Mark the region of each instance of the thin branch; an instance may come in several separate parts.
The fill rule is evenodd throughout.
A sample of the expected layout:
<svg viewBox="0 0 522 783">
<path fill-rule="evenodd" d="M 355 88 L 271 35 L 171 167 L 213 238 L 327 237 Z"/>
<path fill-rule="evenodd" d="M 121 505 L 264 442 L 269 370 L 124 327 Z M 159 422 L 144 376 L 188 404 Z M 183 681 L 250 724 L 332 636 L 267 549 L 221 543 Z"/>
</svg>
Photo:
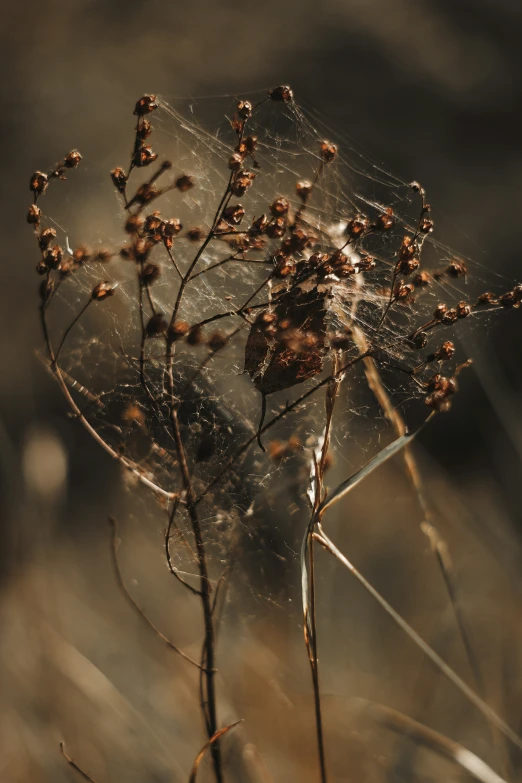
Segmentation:
<svg viewBox="0 0 522 783">
<path fill-rule="evenodd" d="M 67 762 L 83 779 L 88 781 L 91 783 L 95 783 L 97 782 L 82 769 L 78 765 L 65 751 L 64 747 L 64 743 L 62 740 L 60 743 L 60 750 L 63 756 Z"/>
<path fill-rule="evenodd" d="M 167 646 L 198 669 L 202 668 L 199 663 L 185 653 L 168 639 L 155 625 L 140 606 L 136 602 L 129 592 L 124 582 L 121 572 L 117 555 L 117 527 L 116 522 L 113 517 L 109 518 L 111 530 L 111 552 L 114 571 L 118 585 L 127 601 L 138 615 L 154 632 Z"/>
<path fill-rule="evenodd" d="M 221 737 L 231 729 L 242 722 L 243 718 L 225 727 L 216 731 L 199 752 L 195 759 L 189 779 L 189 783 L 196 783 L 197 771 L 206 751 Z"/>
</svg>

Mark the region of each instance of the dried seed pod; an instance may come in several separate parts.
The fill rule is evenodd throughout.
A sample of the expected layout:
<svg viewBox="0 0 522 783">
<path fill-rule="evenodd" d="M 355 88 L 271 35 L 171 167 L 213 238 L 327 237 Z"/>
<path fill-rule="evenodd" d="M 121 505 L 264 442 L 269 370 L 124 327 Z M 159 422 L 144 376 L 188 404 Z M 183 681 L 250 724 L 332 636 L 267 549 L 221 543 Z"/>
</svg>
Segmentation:
<svg viewBox="0 0 522 783">
<path fill-rule="evenodd" d="M 442 343 L 442 344 L 438 351 L 437 350 L 436 356 L 439 360 L 444 361 L 448 360 L 452 358 L 455 352 L 455 344 L 451 341 L 446 341 Z"/>
<path fill-rule="evenodd" d="M 123 194 L 126 188 L 128 178 L 125 172 L 121 167 L 117 167 L 110 172 L 112 181 L 116 189 L 119 193 Z"/>
<path fill-rule="evenodd" d="M 442 323 L 446 325 L 451 325 L 455 323 L 458 317 L 456 309 L 450 309 L 445 312 L 442 318 Z"/>
<path fill-rule="evenodd" d="M 369 224 L 368 218 L 361 214 L 356 214 L 348 223 L 346 227 L 346 234 L 352 238 L 355 239 L 359 238 L 364 232 L 368 230 Z"/>
<path fill-rule="evenodd" d="M 396 285 L 394 292 L 394 298 L 398 301 L 403 301 L 412 295 L 415 287 L 411 284 L 406 284 L 401 281 Z"/>
<path fill-rule="evenodd" d="M 269 97 L 272 101 L 279 102 L 283 102 L 287 103 L 293 101 L 293 92 L 291 88 L 287 85 L 283 85 L 273 89 L 269 91 Z"/>
<path fill-rule="evenodd" d="M 287 226 L 286 222 L 284 218 L 279 217 L 277 218 L 273 218 L 268 224 L 265 230 L 266 235 L 270 238 L 279 238 L 283 237 L 286 232 Z"/>
<path fill-rule="evenodd" d="M 477 304 L 480 305 L 489 305 L 498 304 L 498 297 L 494 294 L 490 292 L 485 292 L 478 297 Z"/>
<path fill-rule="evenodd" d="M 188 344 L 193 346 L 201 344 L 203 341 L 203 332 L 202 327 L 198 324 L 194 325 L 196 326 L 191 327 L 186 337 L 186 341 Z"/>
<path fill-rule="evenodd" d="M 159 194 L 156 188 L 153 184 L 147 183 L 143 183 L 138 189 L 134 197 L 135 200 L 139 205 L 144 206 L 155 198 Z"/>
<path fill-rule="evenodd" d="M 282 217 L 288 214 L 290 204 L 286 198 L 279 197 L 271 204 L 270 209 L 271 212 L 274 217 Z"/>
<path fill-rule="evenodd" d="M 514 292 L 510 291 L 502 295 L 499 300 L 501 305 L 506 308 L 514 307 L 518 307 L 519 303 L 515 297 Z"/>
<path fill-rule="evenodd" d="M 311 182 L 307 180 L 302 181 L 298 181 L 296 184 L 296 194 L 303 202 L 307 202 L 312 192 L 313 186 Z"/>
<path fill-rule="evenodd" d="M 167 332 L 167 322 L 162 313 L 157 313 L 152 315 L 147 324 L 145 330 L 145 336 L 148 338 L 154 338 L 162 336 Z"/>
<path fill-rule="evenodd" d="M 231 190 L 234 195 L 240 197 L 244 195 L 247 190 L 252 184 L 255 177 L 255 173 L 247 170 L 245 170 L 238 173 L 235 178 L 231 186 Z"/>
<path fill-rule="evenodd" d="M 419 229 L 421 233 L 428 234 L 432 232 L 434 227 L 434 223 L 433 222 L 430 218 L 424 217 L 421 222 L 420 225 Z"/>
<path fill-rule="evenodd" d="M 64 162 L 65 167 L 71 169 L 76 168 L 82 160 L 82 156 L 79 151 L 73 150 L 65 157 Z"/>
<path fill-rule="evenodd" d="M 142 270 L 140 274 L 140 278 L 145 285 L 151 285 L 159 278 L 161 274 L 161 270 L 158 264 L 148 263 L 144 265 Z"/>
<path fill-rule="evenodd" d="M 520 284 L 516 284 L 518 285 L 515 285 L 512 291 L 514 297 L 517 303 L 522 301 L 522 285 Z"/>
<path fill-rule="evenodd" d="M 237 112 L 239 116 L 243 119 L 247 119 L 252 113 L 253 108 L 251 102 L 247 100 L 240 100 L 237 105 Z"/>
<path fill-rule="evenodd" d="M 415 287 L 425 287 L 429 286 L 431 282 L 431 278 L 428 272 L 422 271 L 414 277 L 412 281 Z"/>
<path fill-rule="evenodd" d="M 235 205 L 232 205 L 228 207 L 223 211 L 222 216 L 226 224 L 233 225 L 238 225 L 242 220 L 245 214 L 244 208 L 239 204 Z M 225 230 L 227 230 L 227 226 L 225 226 Z"/>
<path fill-rule="evenodd" d="M 428 343 L 428 333 L 421 331 L 416 334 L 413 338 L 413 344 L 415 348 L 420 349 L 425 348 Z"/>
<path fill-rule="evenodd" d="M 46 263 L 42 259 L 36 266 L 36 270 L 38 274 L 42 275 L 47 273 L 48 272 L 48 268 Z"/>
<path fill-rule="evenodd" d="M 144 222 L 144 229 L 147 234 L 152 234 L 161 233 L 163 226 L 163 222 L 160 216 L 159 212 L 156 211 L 151 214 L 147 216 Z"/>
<path fill-rule="evenodd" d="M 385 212 L 379 215 L 376 219 L 375 224 L 376 229 L 385 231 L 390 230 L 395 224 L 395 219 L 392 211 L 389 207 Z"/>
<path fill-rule="evenodd" d="M 44 173 L 40 171 L 36 171 L 31 177 L 30 182 L 30 189 L 35 195 L 37 197 L 43 194 L 47 188 L 48 184 L 48 176 Z"/>
<path fill-rule="evenodd" d="M 186 235 L 189 240 L 193 242 L 197 242 L 202 240 L 206 235 L 204 230 L 200 227 L 194 227 L 186 231 Z"/>
<path fill-rule="evenodd" d="M 397 265 L 397 272 L 405 276 L 409 275 L 416 271 L 420 265 L 420 260 L 416 257 L 408 257 L 410 258 L 405 258 L 399 261 Z"/>
<path fill-rule="evenodd" d="M 63 249 L 58 245 L 56 245 L 44 252 L 44 259 L 46 264 L 49 269 L 58 269 L 59 266 L 63 258 Z"/>
<path fill-rule="evenodd" d="M 156 96 L 152 95 L 145 95 L 137 101 L 135 107 L 134 114 L 141 117 L 147 114 L 152 112 L 158 108 L 158 104 L 156 102 Z"/>
<path fill-rule="evenodd" d="M 178 218 L 173 218 L 163 223 L 163 230 L 166 237 L 173 237 L 178 235 L 181 231 L 183 227 Z"/>
<path fill-rule="evenodd" d="M 268 218 L 264 213 L 261 216 L 253 221 L 249 230 L 249 233 L 253 233 L 253 234 L 257 233 L 261 234 L 265 232 L 270 220 Z"/>
<path fill-rule="evenodd" d="M 42 230 L 38 237 L 38 242 L 40 249 L 44 250 L 49 246 L 52 241 L 56 238 L 57 234 L 56 229 L 48 227 Z"/>
<path fill-rule="evenodd" d="M 466 276 L 467 272 L 467 268 L 464 262 L 460 262 L 455 260 L 452 260 L 446 269 L 446 274 L 454 278 L 460 278 Z"/>
<path fill-rule="evenodd" d="M 30 224 L 38 225 L 40 221 L 42 212 L 40 208 L 35 204 L 31 204 L 28 211 L 27 216 L 27 222 Z"/>
<path fill-rule="evenodd" d="M 153 152 L 151 145 L 145 145 L 138 148 L 135 153 L 133 158 L 133 162 L 135 166 L 140 167 L 144 167 L 149 165 L 158 159 L 158 154 Z"/>
<path fill-rule="evenodd" d="M 337 155 L 337 146 L 331 142 L 325 141 L 321 141 L 320 148 L 321 158 L 324 163 L 329 163 L 333 161 Z"/>
<path fill-rule="evenodd" d="M 207 346 L 214 352 L 221 350 L 226 344 L 227 340 L 226 336 L 220 331 L 216 331 L 208 338 L 207 342 Z"/>
<path fill-rule="evenodd" d="M 441 322 L 447 310 L 447 306 L 446 305 L 441 303 L 442 304 L 438 304 L 434 311 L 433 315 L 434 319 Z"/>
<path fill-rule="evenodd" d="M 136 215 L 130 215 L 127 219 L 124 227 L 126 232 L 130 234 L 139 233 L 142 229 L 144 225 L 144 222 L 140 216 Z"/>
<path fill-rule="evenodd" d="M 186 321 L 178 320 L 169 326 L 168 331 L 168 338 L 170 342 L 175 342 L 181 339 L 187 335 L 190 330 L 190 326 Z"/>
<path fill-rule="evenodd" d="M 112 283 L 108 281 L 99 282 L 93 289 L 91 296 L 92 300 L 97 301 L 101 301 L 105 299 L 114 295 L 115 289 Z"/>
<path fill-rule="evenodd" d="M 95 252 L 92 257 L 93 261 L 96 261 L 101 263 L 105 263 L 109 261 L 113 257 L 114 253 L 104 248 L 101 248 Z"/>
<path fill-rule="evenodd" d="M 375 259 L 371 257 L 366 255 L 360 257 L 356 264 L 356 272 L 364 272 L 371 271 L 375 268 L 376 264 Z"/>
<path fill-rule="evenodd" d="M 471 311 L 471 306 L 465 302 L 462 301 L 457 304 L 456 309 L 458 319 L 459 318 L 464 318 L 470 315 Z"/>
<path fill-rule="evenodd" d="M 245 350 L 245 370 L 249 373 L 258 389 L 264 394 L 268 394 L 289 388 L 321 372 L 326 350 L 326 320 L 328 294 L 315 288 L 308 292 L 296 289 L 278 298 L 274 311 L 277 317 L 279 327 L 275 346 L 271 336 L 265 334 L 259 314 L 251 328 Z"/>
<path fill-rule="evenodd" d="M 175 186 L 179 191 L 183 193 L 188 191 L 192 189 L 195 185 L 194 178 L 188 175 L 182 175 L 175 180 Z"/>
<path fill-rule="evenodd" d="M 229 169 L 236 172 L 240 170 L 244 160 L 244 156 L 238 153 L 234 153 L 229 159 L 228 164 Z"/>
</svg>

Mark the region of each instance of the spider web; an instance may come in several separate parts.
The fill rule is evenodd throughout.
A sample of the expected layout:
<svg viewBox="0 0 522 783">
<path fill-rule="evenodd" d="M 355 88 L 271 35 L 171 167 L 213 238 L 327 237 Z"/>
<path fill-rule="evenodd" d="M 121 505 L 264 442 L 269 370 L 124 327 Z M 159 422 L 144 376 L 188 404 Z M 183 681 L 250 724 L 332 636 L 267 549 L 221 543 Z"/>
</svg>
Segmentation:
<svg viewBox="0 0 522 783">
<path fill-rule="evenodd" d="M 246 161 L 255 178 L 245 194 L 229 201 L 242 206 L 245 217 L 206 245 L 180 305 L 179 318 L 193 326 L 204 321 L 202 341 L 194 346 L 183 339 L 176 343 L 173 370 L 183 440 L 195 493 L 202 496 L 202 521 L 215 580 L 232 564 L 246 574 L 252 600 L 286 605 L 297 581 L 297 554 L 302 527 L 296 522 L 308 513 L 306 497 L 310 457 L 324 431 L 324 387 L 312 392 L 332 371 L 332 350 L 327 343 L 322 359 L 323 371 L 312 378 L 267 395 L 265 421 L 278 420 L 263 436 L 264 453 L 255 439 L 263 401 L 252 375 L 245 371 L 245 349 L 257 313 L 274 310 L 290 284 L 284 279 L 267 279 L 282 239 L 264 236 L 258 247 L 241 245 L 252 222 L 269 213 L 275 199 L 286 198 L 291 216 L 301 212 L 300 227 L 314 242 L 294 253 L 303 264 L 315 253 L 333 254 L 340 248 L 356 271 L 348 277 L 305 275 L 300 290 L 316 290 L 329 295 L 324 327 L 329 336 L 350 331 L 359 341 L 355 354 L 369 343 L 379 351 L 382 382 L 393 403 L 412 424 L 426 417 L 425 382 L 413 379 L 409 371 L 454 334 L 454 324 L 427 331 L 428 344 L 420 350 L 409 339 L 423 325 L 433 320 L 433 310 L 442 302 L 449 310 L 460 302 L 474 304 L 482 292 L 504 293 L 508 281 L 472 260 L 456 254 L 438 238 L 438 224 L 420 186 L 401 181 L 316 115 L 295 102 L 274 102 L 263 93 L 248 95 L 254 106 L 247 133 L 257 138 L 254 155 Z M 111 191 L 104 219 L 112 258 L 104 264 L 92 258 L 59 284 L 50 309 L 51 330 L 56 344 L 102 279 L 117 285 L 116 295 L 106 302 L 94 302 L 72 328 L 59 354 L 64 380 L 89 423 L 116 452 L 128 458 L 141 474 L 169 492 L 181 493 L 179 461 L 168 422 L 163 338 L 149 338 L 144 342 L 144 375 L 155 404 L 151 403 L 140 376 L 142 330 L 135 262 L 118 255 L 128 239 L 122 229 L 127 213 Z M 238 139 L 232 124 L 237 101 L 222 97 L 162 101 L 153 116 L 153 148 L 172 163 L 174 176 L 190 175 L 195 185 L 184 193 L 172 188 L 143 212 L 144 216 L 159 208 L 164 219 L 177 218 L 183 227 L 172 245 L 173 262 L 160 242 L 147 259 L 161 266 L 161 276 L 149 287 L 154 310 L 169 320 L 181 280 L 211 227 L 229 180 L 228 162 Z M 364 462 L 388 427 L 358 364 L 344 376 L 334 422 L 331 452 L 341 471 Z M 422 250 L 420 271 L 429 274 L 429 285 L 414 285 L 412 294 L 391 305 L 397 260 L 405 236 L 417 237 Z M 190 530 L 181 512 L 173 532 L 172 559 L 181 573 L 190 572 Z M 371 231 L 358 243 L 347 234 L 350 221 L 362 217 L 372 226 L 391 215 L 390 228 Z M 460 328 L 474 328 L 500 306 L 495 300 L 457 323 Z M 324 140 L 338 145 L 334 161 L 325 163 L 320 150 Z M 308 182 L 314 186 L 304 208 L 295 183 Z M 150 178 L 149 168 L 133 172 L 133 188 Z M 443 370 L 448 376 L 466 356 L 455 356 Z M 418 234 L 421 219 L 434 220 L 434 230 Z M 142 291 L 144 319 L 152 315 L 150 302 Z M 232 314 L 248 302 L 254 309 L 244 317 Z M 68 231 L 59 229 L 59 242 L 68 247 Z M 446 272 L 452 263 L 465 272 L 454 275 Z M 426 368 L 431 374 L 443 365 L 435 360 Z M 309 390 L 309 396 L 293 409 L 291 404 Z M 374 268 L 364 269 L 366 258 L 374 259 Z M 100 235 L 96 225 L 90 235 Z"/>
</svg>

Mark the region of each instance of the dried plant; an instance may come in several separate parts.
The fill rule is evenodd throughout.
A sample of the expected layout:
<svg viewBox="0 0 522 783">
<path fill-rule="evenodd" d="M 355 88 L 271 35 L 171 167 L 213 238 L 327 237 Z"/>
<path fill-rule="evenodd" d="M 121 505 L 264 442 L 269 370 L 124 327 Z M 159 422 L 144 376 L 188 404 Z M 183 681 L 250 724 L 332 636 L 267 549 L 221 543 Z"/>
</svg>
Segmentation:
<svg viewBox="0 0 522 783">
<path fill-rule="evenodd" d="M 34 199 L 28 214 L 40 252 L 40 309 L 47 365 L 62 390 L 73 416 L 134 480 L 149 489 L 165 512 L 164 553 L 171 575 L 200 602 L 203 631 L 201 657 L 196 661 L 162 633 L 128 591 L 119 567 L 116 523 L 112 521 L 112 551 L 117 583 L 136 612 L 167 645 L 200 673 L 200 704 L 207 740 L 189 776 L 194 781 L 204 751 L 209 751 L 217 783 L 227 779 L 220 738 L 233 726 L 221 724 L 216 678 L 221 610 L 241 538 L 250 536 L 257 505 L 271 482 L 284 481 L 281 465 L 292 464 L 311 510 L 301 549 L 304 634 L 312 675 L 321 783 L 328 779 L 321 697 L 316 614 L 316 545 L 324 548 L 354 574 L 407 635 L 490 722 L 496 742 L 509 741 L 522 748 L 522 740 L 486 702 L 480 670 L 458 594 L 450 556 L 431 513 L 411 444 L 416 434 L 435 414 L 449 411 L 468 357 L 458 357 L 454 335 L 463 325 L 521 305 L 522 285 L 483 290 L 484 271 L 434 240 L 434 220 L 422 186 L 398 181 L 351 148 L 344 157 L 320 122 L 297 106 L 291 88 L 281 85 L 254 101 L 238 100 L 233 117 L 215 133 L 150 94 L 136 102 L 134 140 L 128 167 L 112 169 L 111 179 L 120 200 L 126 241 L 96 249 L 57 242 L 57 231 L 39 208 L 48 190 L 82 163 L 80 152 L 72 151 L 48 173 L 36 172 L 29 183 Z M 400 451 L 423 514 L 422 528 L 436 556 L 475 680 L 472 688 L 414 631 L 336 546 L 324 530 L 326 511 L 373 471 Z M 366 384 L 395 434 L 391 442 L 333 490 L 325 482 L 335 451 L 342 451 L 347 410 L 354 407 Z M 500 780 L 490 768 L 450 741 L 405 717 L 389 713 L 385 719 L 456 761 L 481 780 Z M 176 133 L 166 136 L 174 159 L 161 161 L 150 142 L 152 114 L 162 117 L 163 127 L 176 123 Z M 67 756 L 79 774 L 91 779 Z"/>
</svg>

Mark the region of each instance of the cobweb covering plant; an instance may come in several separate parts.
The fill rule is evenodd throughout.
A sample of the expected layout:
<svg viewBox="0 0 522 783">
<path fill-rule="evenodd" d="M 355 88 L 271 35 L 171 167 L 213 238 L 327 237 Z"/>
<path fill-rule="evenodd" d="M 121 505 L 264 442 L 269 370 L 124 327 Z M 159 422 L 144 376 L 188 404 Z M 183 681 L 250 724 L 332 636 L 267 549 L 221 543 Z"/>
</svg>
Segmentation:
<svg viewBox="0 0 522 783">
<path fill-rule="evenodd" d="M 291 88 L 283 85 L 248 101 L 229 102 L 230 116 L 205 118 L 211 106 L 193 101 L 184 113 L 148 94 L 136 102 L 134 140 L 129 164 L 111 171 L 123 225 L 123 238 L 97 247 L 71 245 L 42 211 L 42 196 L 81 162 L 80 152 L 72 151 L 48 173 L 36 172 L 29 183 L 35 199 L 28 212 L 40 252 L 40 308 L 47 363 L 76 418 L 133 479 L 153 492 L 165 514 L 165 557 L 173 577 L 201 603 L 203 636 L 201 657 L 197 661 L 164 636 L 129 594 L 118 567 L 115 522 L 113 526 L 113 555 L 118 583 L 136 611 L 200 675 L 200 704 L 215 778 L 219 783 L 227 777 L 220 739 L 229 727 L 221 724 L 215 674 L 219 664 L 217 635 L 230 572 L 236 565 L 241 540 L 252 538 L 252 518 L 267 486 L 281 480 L 281 466 L 287 459 L 300 462 L 301 496 L 307 494 L 311 518 L 303 536 L 301 559 L 305 641 L 311 665 L 321 780 L 327 781 L 317 647 L 314 545 L 322 546 L 359 577 L 394 620 L 490 721 L 497 740 L 501 734 L 520 747 L 520 739 L 484 701 L 481 678 L 456 593 L 449 555 L 432 520 L 410 444 L 415 433 L 435 412 L 448 412 L 468 357 L 458 356 L 453 333 L 462 326 L 520 306 L 522 290 L 452 252 L 435 238 L 433 214 L 421 184 L 400 182 L 351 145 L 339 148 L 322 121 L 296 104 Z M 423 510 L 423 525 L 440 567 L 475 678 L 475 688 L 467 686 L 359 574 L 323 530 L 325 512 L 374 469 L 398 452 L 403 452 L 406 470 Z M 324 475 L 347 435 L 347 412 L 357 406 L 367 385 L 394 431 L 392 442 L 333 491 L 327 488 Z M 151 116 L 158 117 L 156 132 L 170 157 L 164 160 L 151 142 Z"/>
</svg>

